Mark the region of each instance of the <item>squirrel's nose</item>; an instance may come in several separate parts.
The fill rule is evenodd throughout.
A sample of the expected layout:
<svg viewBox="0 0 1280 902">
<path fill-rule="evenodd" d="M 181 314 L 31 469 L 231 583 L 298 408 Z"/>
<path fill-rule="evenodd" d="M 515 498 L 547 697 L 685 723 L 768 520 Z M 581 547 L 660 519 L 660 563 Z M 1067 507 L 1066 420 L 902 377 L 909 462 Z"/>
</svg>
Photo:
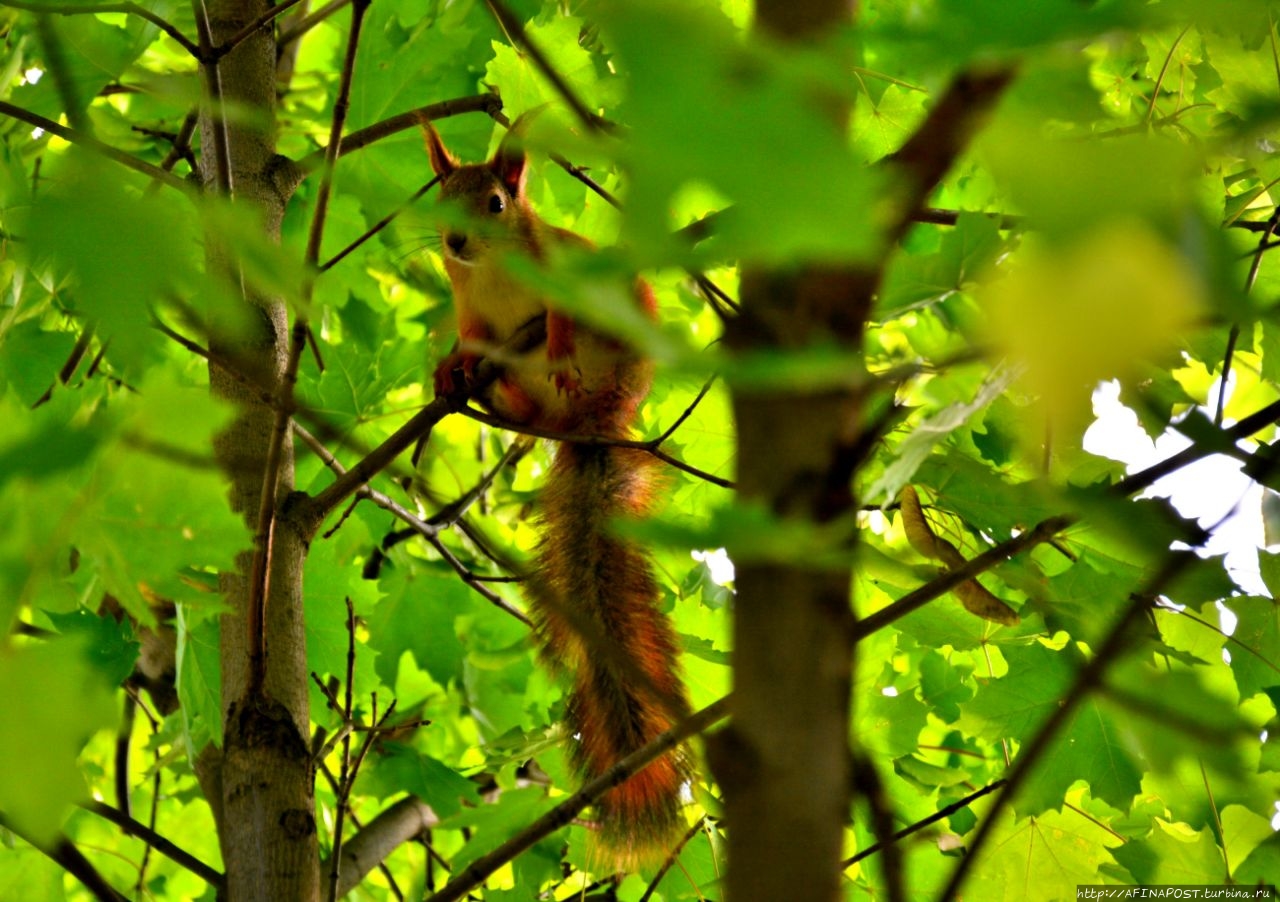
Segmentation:
<svg viewBox="0 0 1280 902">
<path fill-rule="evenodd" d="M 446 236 L 445 241 L 450 250 L 455 254 L 460 254 L 464 248 L 467 242 L 467 235 L 460 233 L 451 233 Z"/>
</svg>

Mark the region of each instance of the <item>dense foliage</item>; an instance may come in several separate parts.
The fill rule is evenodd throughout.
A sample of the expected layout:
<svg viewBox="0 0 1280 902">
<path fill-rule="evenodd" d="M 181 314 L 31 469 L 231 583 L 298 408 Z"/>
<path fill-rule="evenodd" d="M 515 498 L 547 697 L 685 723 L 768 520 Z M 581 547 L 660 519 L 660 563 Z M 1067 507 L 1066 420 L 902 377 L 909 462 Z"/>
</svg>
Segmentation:
<svg viewBox="0 0 1280 902">
<path fill-rule="evenodd" d="M 1211 543 L 1219 522 L 1188 519 L 1150 486 L 1210 454 L 1236 458 L 1253 482 L 1236 513 L 1280 538 L 1275 422 L 1280 421 L 1280 259 L 1271 253 L 1280 219 L 1280 4 L 1258 0 L 1051 0 L 1025 5 L 969 0 L 866 0 L 856 21 L 817 44 L 783 50 L 754 32 L 746 2 L 511 3 L 522 36 L 477 2 L 373 0 L 363 18 L 345 134 L 373 128 L 337 161 L 317 271 L 303 265 L 352 19 L 345 9 L 282 15 L 277 150 L 289 200 L 279 245 L 266 241 L 253 205 L 198 190 L 200 68 L 190 51 L 139 8 L 197 42 L 196 4 L 151 0 L 134 9 L 0 1 L 0 509 L 6 514 L 0 551 L 0 898 L 86 898 L 66 872 L 68 842 L 119 892 L 154 899 L 214 898 L 206 878 L 101 815 L 114 806 L 217 870 L 224 868 L 213 816 L 193 767 L 203 747 L 221 743 L 218 576 L 253 542 L 253 528 L 230 509 L 211 443 L 234 413 L 208 393 L 209 310 L 234 310 L 246 281 L 307 313 L 313 341 L 298 374 L 297 491 L 317 495 L 364 455 L 431 399 L 430 371 L 455 340 L 420 135 L 407 110 L 463 99 L 437 127 L 461 157 L 483 159 L 505 131 L 495 120 L 548 105 L 534 121 L 531 195 L 542 217 L 615 249 L 545 271 L 514 261 L 577 315 L 638 343 L 660 363 L 640 436 L 673 461 L 658 517 L 622 527 L 654 549 L 695 709 L 716 702 L 732 685 L 733 576 L 726 559 L 831 565 L 858 534 L 852 601 L 860 618 L 850 742 L 878 773 L 879 794 L 857 793 L 845 842 L 851 857 L 894 831 L 945 815 L 843 871 L 849 898 L 884 895 L 895 872 L 913 898 L 938 897 L 971 847 L 965 893 L 976 899 L 1072 898 L 1078 883 L 1254 883 L 1280 876 L 1280 607 L 1280 555 Z M 515 579 L 536 538 L 531 515 L 547 448 L 458 413 L 437 423 L 415 464 L 406 453 L 332 514 L 308 551 L 303 585 L 322 853 L 408 792 L 431 806 L 435 826 L 389 856 L 351 898 L 422 898 L 572 793 L 559 682 L 537 664 Z M 876 436 L 854 478 L 859 520 L 816 524 L 734 498 L 733 385 L 812 393 L 859 386 Z M 884 266 L 863 353 L 823 343 L 735 356 L 718 343 L 744 260 L 767 266 Z M 884 248 L 880 229 L 895 207 L 897 170 L 886 165 L 958 76 L 1013 65 L 1017 74 L 901 242 Z M 626 877 L 617 899 L 718 899 L 725 861 L 719 787 L 704 766 L 688 807 L 690 833 L 673 866 Z M 543 838 L 477 891 L 482 899 L 578 898 L 601 880 L 577 823 Z M 1148 440 L 1185 436 L 1170 467 L 1135 471 L 1085 448 L 1095 387 L 1115 388 Z M 979 581 L 901 613 L 940 572 L 1012 541 L 1017 554 L 988 556 Z M 175 642 L 176 702 L 136 674 L 139 649 Z M 635 317 L 615 275 L 641 269 L 659 294 L 660 327 Z M 605 127 L 586 127 L 526 50 L 528 40 Z M 837 132 L 816 97 L 853 103 L 849 134 Z M 228 249 L 226 272 L 205 266 L 210 242 Z M 345 694 L 358 730 L 343 741 Z M 804 656 L 779 635 L 779 656 Z M 391 223 L 337 258 L 387 216 Z"/>
</svg>

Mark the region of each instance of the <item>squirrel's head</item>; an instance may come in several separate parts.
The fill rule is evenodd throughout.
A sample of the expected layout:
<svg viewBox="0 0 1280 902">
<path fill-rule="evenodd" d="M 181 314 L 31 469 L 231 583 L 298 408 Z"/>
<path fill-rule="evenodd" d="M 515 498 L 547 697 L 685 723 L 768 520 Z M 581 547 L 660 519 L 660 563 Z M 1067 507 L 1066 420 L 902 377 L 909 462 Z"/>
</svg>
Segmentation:
<svg viewBox="0 0 1280 902">
<path fill-rule="evenodd" d="M 492 249 L 528 245 L 527 235 L 532 216 L 524 196 L 527 157 L 514 127 L 507 133 L 491 160 L 482 164 L 462 164 L 447 148 L 434 128 L 428 123 L 423 129 L 432 168 L 440 179 L 440 200 L 454 205 L 462 216 L 462 224 L 441 225 L 442 251 L 446 258 L 465 266 L 474 265 Z"/>
</svg>

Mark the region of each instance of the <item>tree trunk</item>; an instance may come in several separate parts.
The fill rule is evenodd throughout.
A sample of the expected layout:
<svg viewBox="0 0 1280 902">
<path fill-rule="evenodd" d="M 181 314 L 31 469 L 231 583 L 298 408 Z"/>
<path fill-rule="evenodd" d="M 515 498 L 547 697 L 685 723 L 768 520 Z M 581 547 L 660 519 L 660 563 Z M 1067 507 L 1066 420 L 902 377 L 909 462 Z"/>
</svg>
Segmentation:
<svg viewBox="0 0 1280 902">
<path fill-rule="evenodd" d="M 731 727 L 715 739 L 710 752 L 714 770 L 725 790 L 729 837 L 728 897 L 734 901 L 783 899 L 832 900 L 839 898 L 842 837 L 848 819 L 851 793 L 849 726 L 853 642 L 849 568 L 815 570 L 805 566 L 803 549 L 797 549 L 795 566 L 745 561 L 738 568 L 734 633 L 735 679 Z M 861 429 L 861 404 L 853 391 L 791 392 L 734 389 L 733 406 L 738 432 L 738 489 L 743 499 L 765 502 L 776 516 L 825 522 L 847 515 L 854 507 L 850 481 Z M 745 267 L 741 291 L 742 313 L 727 329 L 727 340 L 738 353 L 770 349 L 801 350 L 816 339 L 833 339 L 850 348 L 859 348 L 872 284 L 859 272 L 813 268 L 781 275 Z M 759 26 L 784 39 L 802 41 L 851 18 L 851 0 L 760 0 L 756 6 Z M 844 127 L 848 110 L 831 108 L 837 127 Z"/>
<path fill-rule="evenodd" d="M 265 607 L 263 680 L 257 687 L 250 678 L 250 641 L 247 613 L 251 592 L 252 551 L 242 554 L 236 574 L 224 574 L 220 584 L 229 610 L 221 622 L 221 662 L 224 740 L 217 778 L 221 785 L 220 832 L 229 900 L 318 900 L 319 876 L 314 807 L 314 775 L 308 748 L 308 686 L 302 601 L 302 569 L 306 551 L 305 539 L 285 517 L 277 517 L 268 544 L 270 568 Z M 201 171 L 206 190 L 229 193 L 236 204 L 250 204 L 261 217 L 263 239 L 278 242 L 288 192 L 279 190 L 275 149 L 275 46 L 271 28 L 263 28 L 219 61 L 216 80 L 206 68 L 206 99 L 201 117 Z M 215 358 L 231 361 L 236 372 L 274 394 L 288 354 L 288 314 L 282 299 L 259 296 L 241 278 L 222 247 L 210 237 L 207 262 L 210 274 L 223 274 L 243 293 L 236 303 L 210 312 L 210 346 Z M 275 413 L 256 390 L 215 364 L 210 367 L 212 391 L 237 405 L 238 416 L 217 442 L 216 453 L 230 480 L 232 505 L 256 531 Z M 227 40 L 269 7 L 265 0 L 209 0 L 207 48 Z M 293 450 L 287 434 L 281 452 L 275 507 L 280 513 L 293 487 Z M 217 101 L 220 92 L 222 102 L 234 111 L 222 136 Z"/>
</svg>

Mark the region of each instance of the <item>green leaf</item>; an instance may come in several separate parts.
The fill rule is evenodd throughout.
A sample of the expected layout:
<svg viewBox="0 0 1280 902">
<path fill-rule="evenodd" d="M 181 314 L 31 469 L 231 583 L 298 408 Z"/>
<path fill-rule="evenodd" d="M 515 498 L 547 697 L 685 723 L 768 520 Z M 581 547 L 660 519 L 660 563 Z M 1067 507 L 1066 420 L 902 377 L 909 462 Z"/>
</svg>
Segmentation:
<svg viewBox="0 0 1280 902">
<path fill-rule="evenodd" d="M 471 826 L 475 828 L 475 837 L 453 860 L 462 867 L 496 847 L 555 805 L 557 800 L 546 798 L 545 793 L 538 787 L 523 788 L 504 789 L 496 803 L 477 806 L 463 810 L 452 823 L 462 827 Z"/>
<path fill-rule="evenodd" d="M 370 648 L 379 653 L 374 666 L 383 685 L 395 686 L 400 657 L 408 650 L 418 663 L 442 686 L 461 682 L 465 650 L 459 641 L 458 618 L 477 610 L 470 591 L 456 576 L 430 573 L 413 574 L 397 569 L 380 583 L 385 594 L 369 618 Z"/>
<path fill-rule="evenodd" d="M 194 761 L 198 752 L 209 743 L 222 746 L 222 714 L 220 652 L 220 624 L 218 618 L 205 618 L 194 623 L 182 605 L 177 608 L 177 643 L 176 660 L 177 688 L 180 699 L 184 741 L 189 759 Z"/>
<path fill-rule="evenodd" d="M 685 256 L 669 235 L 668 209 L 675 198 L 690 186 L 709 185 L 731 201 L 734 209 L 716 225 L 721 253 L 769 262 L 864 260 L 877 246 L 871 217 L 850 217 L 849 211 L 867 210 L 876 202 L 878 178 L 873 171 L 857 165 L 844 140 L 814 98 L 813 79 L 820 78 L 830 90 L 840 90 L 836 57 L 790 48 L 785 54 L 744 39 L 723 16 L 687 4 L 667 3 L 601 5 L 599 17 L 630 81 L 626 109 L 632 130 L 625 152 L 633 180 L 623 224 L 623 238 L 645 262 Z"/>
<path fill-rule="evenodd" d="M 869 503 L 887 503 L 895 499 L 903 487 L 908 484 L 918 468 L 937 444 L 963 425 L 977 412 L 983 409 L 1004 392 L 1020 373 L 1016 368 L 997 367 L 987 378 L 971 402 L 951 404 L 921 422 L 899 446 L 897 457 L 887 465 L 883 474 L 867 491 L 866 496 Z"/>
<path fill-rule="evenodd" d="M 991 815 L 999 818 L 998 825 L 990 838 L 974 880 L 969 883 L 967 892 L 984 899 L 1009 901 L 1042 898 L 1058 892 L 1059 888 L 1099 882 L 1097 869 L 1107 861 L 1107 848 L 1120 842 L 1100 826 L 1073 812 L 1046 812 L 1036 816 L 1016 818 L 1008 811 Z"/>
<path fill-rule="evenodd" d="M 108 83 L 118 78 L 129 64 L 141 54 L 159 33 L 155 26 L 139 17 L 131 16 L 122 20 L 122 27 L 107 24 L 94 16 L 49 16 L 47 31 L 42 34 L 41 45 L 43 68 L 52 68 L 56 63 L 61 73 L 21 87 L 14 92 L 15 103 L 49 118 L 58 119 L 60 114 L 83 111 Z M 149 3 L 149 8 L 164 17 L 171 9 L 169 2 Z"/>
<path fill-rule="evenodd" d="M 1146 839 L 1133 841 L 1111 850 L 1112 856 L 1129 871 L 1137 882 L 1143 884 L 1222 884 L 1226 876 L 1224 859 L 1211 830 L 1207 828 L 1195 832 L 1157 818 L 1156 827 Z"/>
<path fill-rule="evenodd" d="M 451 818 L 462 810 L 463 804 L 473 805 L 479 801 L 476 784 L 434 758 L 401 743 L 389 742 L 383 745 L 383 752 L 376 765 L 362 781 L 369 790 L 386 797 L 405 790 L 423 801 L 441 818 Z"/>
<path fill-rule="evenodd" d="M 376 583 L 364 579 L 351 553 L 354 547 L 364 551 L 371 545 L 365 533 L 349 523 L 341 533 L 327 541 L 313 543 L 305 564 L 304 581 L 306 588 L 306 636 L 308 669 L 320 676 L 334 676 L 345 681 L 350 640 L 346 602 L 350 598 L 358 618 L 375 609 L 378 592 Z M 375 654 L 357 639 L 353 689 L 361 698 L 378 689 Z"/>
<path fill-rule="evenodd" d="M 1124 810 L 1141 788 L 1142 769 L 1125 743 L 1120 725 L 1097 699 L 1090 695 L 1077 703 L 1075 709 L 1057 733 L 1050 752 L 1039 760 L 1023 792 L 1015 799 L 1015 807 L 1021 814 L 1038 814 L 1051 809 L 1061 809 L 1068 789 L 1078 780 L 1086 780 L 1093 794 Z M 962 705 L 961 727 L 989 740 L 1016 739 L 1025 747 L 1060 706 L 1084 660 L 1073 650 L 1053 651 L 1038 643 L 1026 647 L 1008 646 L 1003 651 L 1010 673 L 976 693 L 972 701 Z"/>
<path fill-rule="evenodd" d="M 971 670 L 952 665 L 936 652 L 928 652 L 920 662 L 920 685 L 922 698 L 945 722 L 954 723 L 960 716 L 960 705 L 972 699 L 974 692 L 971 680 Z"/>
<path fill-rule="evenodd" d="M 63 902 L 66 898 L 63 884 L 65 873 L 48 855 L 33 848 L 19 846 L 7 850 L 0 857 L 0 898 L 27 899 L 40 902 Z"/>
<path fill-rule="evenodd" d="M 998 220 L 994 217 L 965 212 L 960 214 L 954 227 L 943 233 L 936 253 L 907 253 L 895 255 L 891 260 L 884 287 L 876 301 L 876 318 L 887 321 L 907 312 L 942 300 L 976 282 L 993 264 L 1006 243 L 1000 236 Z"/>
<path fill-rule="evenodd" d="M 0 346 L 0 375 L 5 383 L 14 390 L 23 405 L 30 407 L 57 382 L 59 370 L 67 360 L 75 341 L 75 336 L 69 331 L 44 329 L 34 319 L 19 324 L 5 334 L 5 340 Z"/>
<path fill-rule="evenodd" d="M 1275 876 L 1280 870 L 1280 834 L 1273 834 L 1260 844 L 1242 861 L 1238 864 L 1232 876 L 1236 883 L 1243 885 L 1265 885 L 1275 880 Z"/>
<path fill-rule="evenodd" d="M 77 757 L 87 738 L 99 730 L 115 726 L 119 712 L 102 671 L 90 659 L 87 644 L 76 638 L 11 649 L 0 655 L 0 696 L 6 700 L 6 723 L 0 730 L 0 808 L 16 827 L 40 844 L 53 843 L 70 804 L 86 797 L 85 781 L 77 767 Z"/>
<path fill-rule="evenodd" d="M 1280 606 L 1275 599 L 1263 597 L 1236 597 L 1228 600 L 1227 605 L 1239 619 L 1231 645 L 1231 668 L 1235 676 L 1242 701 L 1257 693 L 1280 689 Z"/>
<path fill-rule="evenodd" d="M 81 639 L 88 650 L 87 657 L 102 674 L 108 685 L 119 685 L 133 670 L 138 657 L 139 643 L 128 620 L 107 615 L 95 615 L 82 608 L 67 614 L 51 612 L 47 615 L 59 632 L 66 636 Z"/>
<path fill-rule="evenodd" d="M 189 289 L 198 283 L 194 265 L 195 237 L 191 228 L 191 217 L 179 214 L 180 199 L 170 192 L 144 198 L 127 188 L 98 160 L 75 155 L 67 172 L 56 187 L 41 195 L 31 214 L 28 235 L 33 258 L 49 257 L 76 280 L 73 295 L 82 314 L 95 326 L 101 340 L 110 343 L 110 359 L 133 377 L 159 360 L 165 338 L 151 327 L 151 305 L 171 293 Z"/>
<path fill-rule="evenodd" d="M 526 38 L 543 51 L 552 69 L 568 84 L 589 110 L 615 106 L 620 92 L 620 81 L 615 77 L 600 77 L 601 68 L 579 39 L 585 26 L 583 20 L 570 16 L 557 16 L 544 23 L 532 22 L 525 26 Z M 557 89 L 549 83 L 539 66 L 525 53 L 505 44 L 494 42 L 494 54 L 485 71 L 485 82 L 501 86 L 505 113 L 513 120 L 519 115 L 549 102 L 561 100 Z"/>
<path fill-rule="evenodd" d="M 222 480 L 212 456 L 213 435 L 227 423 L 232 412 L 203 389 L 169 383 L 160 372 L 143 384 L 117 428 L 118 438 L 110 453 L 101 455 L 83 498 L 75 540 L 83 560 L 94 564 L 107 589 L 137 618 L 149 620 L 147 594 L 196 605 L 213 603 L 203 586 L 186 576 L 191 568 L 215 572 L 233 569 L 237 554 L 252 543 L 244 519 L 230 510 Z"/>
</svg>

